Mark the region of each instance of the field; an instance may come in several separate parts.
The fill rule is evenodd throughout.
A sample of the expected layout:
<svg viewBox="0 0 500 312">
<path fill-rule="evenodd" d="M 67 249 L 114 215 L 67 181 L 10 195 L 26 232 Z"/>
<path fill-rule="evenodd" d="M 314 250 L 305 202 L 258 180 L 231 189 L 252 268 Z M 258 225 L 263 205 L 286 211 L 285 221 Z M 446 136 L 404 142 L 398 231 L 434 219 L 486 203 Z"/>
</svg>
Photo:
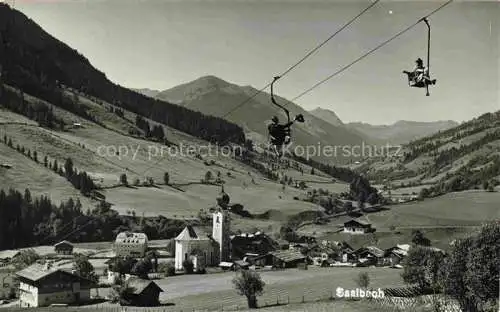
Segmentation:
<svg viewBox="0 0 500 312">
<path fill-rule="evenodd" d="M 360 272 L 368 272 L 371 281 L 370 288 L 396 287 L 402 284 L 399 270 L 378 268 L 324 268 L 310 267 L 307 271 L 292 269 L 277 271 L 261 272 L 261 276 L 266 284 L 264 293 L 259 299 L 259 306 L 269 306 L 274 305 L 278 302 L 283 303 L 294 303 L 309 302 L 331 298 L 335 293 L 337 286 L 346 289 L 351 289 L 357 287 L 354 280 Z M 232 280 L 235 275 L 234 271 L 229 273 L 207 274 L 202 277 L 195 275 L 177 276 L 155 281 L 164 291 L 160 296 L 160 300 L 170 305 L 177 311 L 191 311 L 195 309 L 221 310 L 241 309 L 246 306 L 245 298 L 237 294 L 232 285 Z M 106 295 L 110 289 L 99 289 L 99 295 Z M 106 303 L 98 305 L 98 307 L 111 307 L 116 305 Z"/>
<path fill-rule="evenodd" d="M 128 120 L 134 120 L 136 115 L 125 111 L 127 121 L 107 112 L 105 107 L 79 96 L 79 101 L 89 107 L 107 127 L 94 124 L 59 108 L 54 108 L 54 112 L 70 124 L 77 122 L 81 124 L 81 128 L 68 127 L 64 132 L 45 129 L 17 114 L 6 112 L 0 120 L 0 137 L 7 136 L 14 144 L 37 152 L 40 163 L 46 155 L 50 162 L 57 160 L 61 166 L 67 157 L 71 157 L 76 168 L 90 174 L 100 186 L 104 187 L 103 193 L 116 210 L 125 215 L 133 211 L 138 215 L 153 216 L 160 214 L 172 218 L 191 218 L 196 216 L 200 210 L 214 205 L 216 196 L 220 191 L 220 187 L 200 183 L 208 170 L 215 177 L 219 171 L 225 182 L 225 190 L 231 197 L 232 203 L 239 203 L 252 213 L 262 213 L 270 211 L 276 211 L 280 221 L 287 216 L 303 211 L 319 209 L 314 205 L 292 199 L 305 192 L 289 187 L 282 191 L 281 185 L 266 179 L 254 169 L 223 155 L 220 150 L 200 140 L 166 127 L 166 138 L 180 146 L 176 153 L 159 144 L 134 138 L 126 134 L 127 127 L 132 126 Z M 28 186 L 36 195 L 47 194 L 57 203 L 70 197 L 79 197 L 85 210 L 96 203 L 82 197 L 69 183 L 48 169 L 0 143 L 0 162 L 13 165 L 12 169 L 1 169 L 0 174 L 7 178 L 0 180 L 0 188 L 7 188 L 11 187 L 23 190 Z M 291 169 L 283 173 L 298 180 L 304 180 L 313 187 L 335 190 L 345 190 L 347 185 L 339 183 L 334 183 L 319 171 L 316 175 L 310 175 L 311 168 L 304 166 L 304 175 Z M 159 186 L 155 188 L 119 186 L 119 178 L 124 172 L 130 185 L 138 179 L 141 183 L 150 176 Z M 245 220 L 236 218 L 235 223 L 245 227 L 270 226 L 272 222 L 264 220 Z M 185 153 L 190 146 L 201 152 L 203 147 L 212 152 L 201 160 Z M 170 182 L 182 190 L 162 185 L 164 172 L 169 172 Z M 207 166 L 204 161 L 215 161 L 213 165 Z M 37 100 L 26 95 L 26 100 L 33 101 Z"/>
</svg>

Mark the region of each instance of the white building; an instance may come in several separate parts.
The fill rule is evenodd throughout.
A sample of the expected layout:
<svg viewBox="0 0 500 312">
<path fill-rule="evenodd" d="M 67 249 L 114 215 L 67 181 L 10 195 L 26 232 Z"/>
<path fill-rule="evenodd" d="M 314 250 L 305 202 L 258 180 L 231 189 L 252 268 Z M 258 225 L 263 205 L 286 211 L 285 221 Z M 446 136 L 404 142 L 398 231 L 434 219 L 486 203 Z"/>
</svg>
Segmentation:
<svg viewBox="0 0 500 312">
<path fill-rule="evenodd" d="M 142 233 L 121 232 L 117 235 L 114 246 L 114 249 L 117 257 L 123 257 L 127 256 L 136 257 L 144 257 L 147 250 L 148 244 L 148 238 L 146 234 Z"/>
<path fill-rule="evenodd" d="M 212 214 L 213 218 L 213 224 L 212 235 L 199 235 L 192 226 L 188 225 L 184 229 L 175 239 L 175 270 L 183 270 L 183 262 L 189 258 L 193 263 L 195 270 L 200 270 L 208 266 L 218 266 L 220 262 L 229 259 L 230 249 L 229 226 L 230 228 L 229 216 L 227 210 L 219 209 Z"/>
<path fill-rule="evenodd" d="M 371 224 L 358 220 L 351 220 L 344 223 L 344 233 L 357 234 L 362 234 L 369 233 L 373 231 Z"/>
<path fill-rule="evenodd" d="M 49 306 L 53 304 L 76 304 L 90 302 L 90 289 L 96 287 L 94 283 L 79 276 L 50 266 L 50 264 L 34 264 L 16 273 L 19 278 L 19 289 L 20 307 L 40 307 Z"/>
</svg>

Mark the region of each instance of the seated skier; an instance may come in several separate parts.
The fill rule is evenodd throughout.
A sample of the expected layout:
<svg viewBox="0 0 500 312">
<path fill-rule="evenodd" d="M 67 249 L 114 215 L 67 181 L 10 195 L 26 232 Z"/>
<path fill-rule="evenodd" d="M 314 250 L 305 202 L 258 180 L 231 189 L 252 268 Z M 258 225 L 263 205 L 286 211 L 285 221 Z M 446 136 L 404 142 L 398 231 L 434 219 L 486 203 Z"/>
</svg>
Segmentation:
<svg viewBox="0 0 500 312">
<path fill-rule="evenodd" d="M 427 85 L 435 85 L 436 83 L 436 79 L 431 80 L 429 76 L 428 68 L 426 68 L 423 64 L 423 60 L 419 58 L 416 61 L 416 65 L 413 71 L 411 72 L 407 71 L 403 71 L 403 73 L 407 74 L 411 86 L 418 87 L 424 87 Z"/>
<path fill-rule="evenodd" d="M 285 124 L 280 124 L 277 116 L 273 116 L 272 123 L 268 126 L 268 130 L 270 138 L 270 143 L 275 147 L 277 155 L 281 157 L 282 155 L 279 150 L 283 145 L 287 145 L 291 142 L 290 129 L 291 125 L 296 121 L 302 122 L 304 121 L 303 116 L 300 114 L 295 117 L 295 120 L 289 122 Z"/>
</svg>

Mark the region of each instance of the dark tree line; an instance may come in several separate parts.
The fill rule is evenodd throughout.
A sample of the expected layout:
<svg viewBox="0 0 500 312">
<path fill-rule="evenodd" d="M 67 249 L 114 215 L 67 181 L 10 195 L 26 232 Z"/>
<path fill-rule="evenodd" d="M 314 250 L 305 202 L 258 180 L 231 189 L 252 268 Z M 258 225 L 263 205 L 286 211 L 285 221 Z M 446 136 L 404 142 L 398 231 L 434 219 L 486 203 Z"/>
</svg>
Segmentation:
<svg viewBox="0 0 500 312">
<path fill-rule="evenodd" d="M 67 158 L 64 165 L 64 170 L 59 164 L 56 159 L 52 162 L 49 162 L 48 158 L 46 155 L 43 160 L 43 164 L 46 168 L 50 169 L 59 175 L 65 178 L 78 190 L 85 196 L 89 196 L 91 191 L 97 189 L 97 187 L 94 183 L 91 177 L 84 171 L 77 172 L 79 171 L 73 166 L 73 162 L 71 158 Z M 3 138 L 3 142 L 9 147 L 16 150 L 37 163 L 39 163 L 38 155 L 37 151 L 33 151 L 33 154 L 30 149 L 27 149 L 23 146 L 16 145 L 15 148 L 13 144 L 12 139 L 4 135 Z"/>
<path fill-rule="evenodd" d="M 12 89 L 7 88 L 0 84 L 0 102 L 2 106 L 16 113 L 24 116 L 37 122 L 42 126 L 52 129 L 57 129 L 64 130 L 64 121 L 56 117 L 53 112 L 52 108 L 45 104 L 40 102 L 35 103 L 31 103 L 25 100 L 22 91 L 18 92 Z"/>
<path fill-rule="evenodd" d="M 0 53 L 0 63 L 4 64 L 3 73 L 4 82 L 23 90 L 27 93 L 45 100 L 55 105 L 69 110 L 92 120 L 80 104 L 65 100 L 61 86 L 67 86 L 86 94 L 99 98 L 110 103 L 117 103 L 121 108 L 126 109 L 194 136 L 213 142 L 232 142 L 240 144 L 245 142 L 245 136 L 242 128 L 221 118 L 205 115 L 177 105 L 153 99 L 115 84 L 108 80 L 105 74 L 95 69 L 86 58 L 73 49 L 51 36 L 23 14 L 10 8 L 6 5 L 0 5 L 0 41 L 2 45 Z"/>
<path fill-rule="evenodd" d="M 164 141 L 165 140 L 165 136 L 164 129 L 161 125 L 154 125 L 152 128 L 149 123 L 149 122 L 139 115 L 138 116 L 137 114 L 135 123 L 137 127 L 143 131 L 147 139 L 148 138 L 152 138 L 156 139 L 160 141 Z"/>
<path fill-rule="evenodd" d="M 152 218 L 139 218 L 119 215 L 115 210 L 110 209 L 110 204 L 101 201 L 96 207 L 85 212 L 79 200 L 70 199 L 58 205 L 54 204 L 47 196 L 33 198 L 28 188 L 22 193 L 13 189 L 6 191 L 0 189 L 0 250 L 27 247 L 37 245 L 54 243 L 65 238 L 75 242 L 109 241 L 114 240 L 117 234 L 122 231 L 140 231 L 146 233 L 150 239 L 168 239 L 174 237 L 183 229 L 184 222 L 176 220 L 171 220 L 161 216 Z"/>
</svg>

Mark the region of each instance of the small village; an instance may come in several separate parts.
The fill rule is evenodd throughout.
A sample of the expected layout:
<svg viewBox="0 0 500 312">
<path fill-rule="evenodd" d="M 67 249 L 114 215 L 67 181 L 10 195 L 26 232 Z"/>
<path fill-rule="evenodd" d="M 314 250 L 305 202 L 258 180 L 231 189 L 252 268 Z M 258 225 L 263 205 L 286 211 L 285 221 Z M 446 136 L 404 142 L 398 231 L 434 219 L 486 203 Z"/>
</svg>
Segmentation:
<svg viewBox="0 0 500 312">
<path fill-rule="evenodd" d="M 173 275 L 194 274 L 215 274 L 221 272 L 246 270 L 257 271 L 267 271 L 292 269 L 307 270 L 310 265 L 327 270 L 334 268 L 371 267 L 383 267 L 397 269 L 402 269 L 402 261 L 407 255 L 411 245 L 405 242 L 384 249 L 374 246 L 356 248 L 343 241 L 317 241 L 315 237 L 300 236 L 296 241 L 276 240 L 263 232 L 232 234 L 230 217 L 229 196 L 222 192 L 217 199 L 217 206 L 212 209 L 212 233 L 207 233 L 203 228 L 188 224 L 172 242 L 159 242 L 149 241 L 145 233 L 122 232 L 117 235 L 112 250 L 86 250 L 74 247 L 71 242 L 64 240 L 52 246 L 43 247 L 41 259 L 11 276 L 10 281 L 19 280 L 15 290 L 11 285 L 12 301 L 5 300 L 19 307 L 38 307 L 93 304 L 96 300 L 115 302 L 130 306 L 155 306 L 162 305 L 160 295 L 163 291 L 158 282 Z M 344 223 L 342 231 L 348 235 L 365 235 L 374 231 L 371 224 L 358 219 L 352 219 Z M 131 290 L 127 300 L 110 292 L 105 296 L 100 295 L 95 289 L 118 287 L 125 282 Z M 0 251 L 0 266 L 4 268 L 12 265 L 21 254 L 22 250 Z M 85 266 L 74 265 L 82 259 L 89 261 L 95 270 L 95 278 L 88 278 L 89 274 L 83 274 L 77 270 L 85 270 Z M 9 286 L 9 280 L 3 277 L 3 286 Z"/>
</svg>

